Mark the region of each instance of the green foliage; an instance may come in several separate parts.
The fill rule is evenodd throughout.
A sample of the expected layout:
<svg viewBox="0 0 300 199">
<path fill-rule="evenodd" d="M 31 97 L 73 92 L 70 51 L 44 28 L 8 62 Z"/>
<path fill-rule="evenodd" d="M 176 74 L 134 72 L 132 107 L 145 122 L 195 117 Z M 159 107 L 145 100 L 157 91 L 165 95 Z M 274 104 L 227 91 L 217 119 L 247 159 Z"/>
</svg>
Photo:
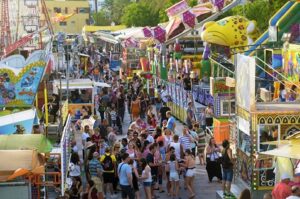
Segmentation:
<svg viewBox="0 0 300 199">
<path fill-rule="evenodd" d="M 255 1 L 251 3 L 247 3 L 246 5 L 241 5 L 234 8 L 219 17 L 219 19 L 229 16 L 238 15 L 244 16 L 250 20 L 255 20 L 257 23 L 258 27 L 262 32 L 268 29 L 268 23 L 270 18 L 289 0 L 255 0 Z"/>
<path fill-rule="evenodd" d="M 159 21 L 158 18 L 158 14 L 157 12 L 153 12 L 150 7 L 143 3 L 133 3 L 125 7 L 124 12 L 124 14 L 121 19 L 122 23 L 129 27 L 132 26 L 153 26 L 157 25 Z"/>
<path fill-rule="evenodd" d="M 105 0 L 102 5 L 101 9 L 99 10 L 97 14 L 95 13 L 93 13 L 93 17 L 95 21 L 95 25 L 109 25 L 113 22 L 118 25 L 121 23 L 121 18 L 124 13 L 124 7 L 125 7 L 131 3 L 131 1 L 129 0 Z"/>
<path fill-rule="evenodd" d="M 94 13 L 92 14 L 93 18 L 95 21 L 95 25 L 98 26 L 106 26 L 111 24 L 111 21 L 104 10 L 100 10 L 100 11 L 97 12 L 99 13 Z"/>
<path fill-rule="evenodd" d="M 164 4 L 159 11 L 159 20 L 162 24 L 162 22 L 166 22 L 168 21 L 168 17 L 165 11 L 168 8 L 182 0 L 165 0 L 165 3 Z M 193 7 L 198 4 L 198 1 L 196 0 L 187 0 L 188 3 L 190 7 Z"/>
</svg>

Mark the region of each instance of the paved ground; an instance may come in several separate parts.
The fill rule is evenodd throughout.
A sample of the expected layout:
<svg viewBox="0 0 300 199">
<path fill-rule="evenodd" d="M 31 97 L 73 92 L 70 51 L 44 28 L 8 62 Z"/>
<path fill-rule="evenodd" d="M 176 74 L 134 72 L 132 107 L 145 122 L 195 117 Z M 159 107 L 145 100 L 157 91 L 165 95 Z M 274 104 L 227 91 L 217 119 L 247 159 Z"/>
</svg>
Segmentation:
<svg viewBox="0 0 300 199">
<path fill-rule="evenodd" d="M 195 180 L 194 187 L 196 194 L 195 199 L 211 199 L 216 198 L 216 190 L 220 190 L 221 188 L 221 184 L 215 181 L 211 182 L 213 183 L 208 183 L 208 179 L 207 174 L 205 168 L 205 166 L 201 166 L 197 163 L 196 171 L 196 175 Z M 126 113 L 123 128 L 123 135 L 117 137 L 120 139 L 124 137 L 126 135 L 128 127 L 130 123 L 130 118 L 127 112 Z M 188 199 L 188 191 L 183 189 L 183 179 L 181 179 L 180 184 L 181 187 L 180 192 L 180 197 L 183 199 Z M 81 139 L 81 135 L 79 132 L 76 136 L 77 144 L 79 148 L 79 151 L 82 151 Z M 182 128 L 183 130 L 183 125 L 178 120 L 176 123 L 176 131 L 181 134 Z M 160 199 L 165 199 L 170 198 L 165 191 L 165 193 L 158 193 L 157 191 L 156 195 L 160 196 Z M 143 193 L 143 187 L 140 187 L 141 197 L 141 199 L 144 199 L 145 197 Z M 165 182 L 163 186 L 164 190 L 166 190 L 165 186 Z M 121 198 L 120 193 L 118 198 Z"/>
</svg>

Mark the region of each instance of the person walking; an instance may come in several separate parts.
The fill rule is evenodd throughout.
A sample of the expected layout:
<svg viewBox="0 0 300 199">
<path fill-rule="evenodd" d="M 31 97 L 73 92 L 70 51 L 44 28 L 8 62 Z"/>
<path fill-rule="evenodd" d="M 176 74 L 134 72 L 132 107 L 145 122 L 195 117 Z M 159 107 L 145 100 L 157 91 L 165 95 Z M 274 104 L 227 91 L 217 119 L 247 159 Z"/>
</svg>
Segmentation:
<svg viewBox="0 0 300 199">
<path fill-rule="evenodd" d="M 193 109 L 193 102 L 189 102 L 188 105 L 187 112 L 186 110 L 187 115 L 186 120 L 186 124 L 189 128 L 192 127 L 195 120 L 195 115 Z"/>
<path fill-rule="evenodd" d="M 127 153 L 123 153 L 121 159 L 122 157 L 122 163 L 119 164 L 118 169 L 118 175 L 119 177 L 120 185 L 122 192 L 122 197 L 123 199 L 127 199 L 127 197 L 130 199 L 135 199 L 134 190 L 133 191 L 132 173 L 132 169 L 128 164 L 129 159 L 130 161 L 129 154 Z"/>
<path fill-rule="evenodd" d="M 193 155 L 191 150 L 189 149 L 188 148 L 185 152 L 185 157 L 183 165 L 185 167 L 186 171 L 185 178 L 186 186 L 189 192 L 190 192 L 190 197 L 188 198 L 194 198 L 195 196 L 195 192 L 193 187 L 194 182 L 195 170 L 195 157 Z"/>
<path fill-rule="evenodd" d="M 168 119 L 167 124 L 167 128 L 170 129 L 174 134 L 175 132 L 175 126 L 176 128 L 175 118 L 172 116 L 171 111 L 168 111 L 166 114 L 166 115 Z"/>
<path fill-rule="evenodd" d="M 104 199 L 103 192 L 102 176 L 103 169 L 101 164 L 99 160 L 98 161 L 99 155 L 99 153 L 98 152 L 94 152 L 93 155 L 93 159 L 89 161 L 88 167 L 89 175 L 91 179 L 94 183 L 95 188 L 97 189 L 97 193 L 98 199 Z"/>
<path fill-rule="evenodd" d="M 217 154 L 221 152 L 220 148 L 216 145 L 215 140 L 214 138 L 211 138 L 205 150 L 206 154 L 206 169 L 208 174 L 209 182 L 212 182 L 213 177 L 217 177 L 219 182 L 223 181 L 222 180 L 221 164 L 218 162 L 219 155 Z"/>
<path fill-rule="evenodd" d="M 212 104 L 209 104 L 205 110 L 205 116 L 206 126 L 208 127 L 212 127 L 213 125 L 213 117 L 214 113 L 213 111 Z"/>
<path fill-rule="evenodd" d="M 108 191 L 111 195 L 111 198 L 115 198 L 118 196 L 114 195 L 113 188 L 113 184 L 114 176 L 116 165 L 116 159 L 114 155 L 112 153 L 111 155 L 110 149 L 108 146 L 105 150 L 105 154 L 101 156 L 100 161 L 102 163 L 103 169 L 103 177 L 104 189 L 104 193 L 107 199 Z"/>
<path fill-rule="evenodd" d="M 233 177 L 233 163 L 232 150 L 230 149 L 230 145 L 228 140 L 224 140 L 222 144 L 223 148 L 222 155 L 222 160 L 223 178 L 223 194 L 225 197 L 227 196 L 231 197 L 232 195 L 230 191 L 231 189 L 231 185 Z"/>
<path fill-rule="evenodd" d="M 140 161 L 141 166 L 142 170 L 142 175 L 138 178 L 141 180 L 142 180 L 146 197 L 146 199 L 152 199 L 152 190 L 151 192 L 152 180 L 151 169 L 149 165 L 147 163 L 146 159 L 142 158 Z"/>
<path fill-rule="evenodd" d="M 181 160 L 182 157 L 183 159 L 183 155 L 184 151 L 183 147 L 181 143 L 179 143 L 179 137 L 178 135 L 174 135 L 173 138 L 173 143 L 172 141 L 168 147 L 170 149 L 172 147 L 174 148 L 176 157 L 177 160 Z"/>
<path fill-rule="evenodd" d="M 194 124 L 194 129 L 198 136 L 197 150 L 198 156 L 200 163 L 200 165 L 204 165 L 204 152 L 206 144 L 205 135 L 205 130 L 199 128 L 199 123 L 195 123 L 197 124 Z"/>
<path fill-rule="evenodd" d="M 151 169 L 152 181 L 151 195 L 154 197 L 155 197 L 154 193 L 156 182 L 157 184 L 158 178 L 158 169 L 161 164 L 155 162 L 155 154 L 157 150 L 157 144 L 151 144 L 149 148 L 150 154 L 149 152 L 146 158 L 147 162 Z"/>
<path fill-rule="evenodd" d="M 136 199 L 140 199 L 140 195 L 138 181 L 138 176 L 139 178 L 138 172 L 135 166 L 134 165 L 134 160 L 132 159 L 130 159 L 128 163 L 132 169 L 132 180 L 134 192 L 135 193 L 135 197 Z"/>
<path fill-rule="evenodd" d="M 131 112 L 130 110 L 131 116 L 131 121 L 134 121 L 139 118 L 141 107 L 141 103 L 139 99 L 135 96 L 133 96 L 132 99 L 130 107 Z"/>
<path fill-rule="evenodd" d="M 179 199 L 179 175 L 178 173 L 179 169 L 179 165 L 177 159 L 176 161 L 176 156 L 175 154 L 171 154 L 170 156 L 170 160 L 167 162 L 166 167 L 166 171 L 169 172 L 169 176 L 167 176 L 171 185 L 169 195 L 170 196 L 174 198 L 178 198 Z"/>
<path fill-rule="evenodd" d="M 184 151 L 188 149 L 191 149 L 192 144 L 194 141 L 193 137 L 192 136 L 191 134 L 190 136 L 189 130 L 187 126 L 184 126 L 183 133 L 182 131 L 182 136 L 179 137 L 179 141 L 180 143 L 183 147 L 183 149 Z"/>
<path fill-rule="evenodd" d="M 168 120 L 167 115 L 166 115 L 168 111 L 172 111 L 171 110 L 167 105 L 167 103 L 163 102 L 163 106 L 160 108 L 159 112 L 158 116 L 159 115 L 158 119 L 159 118 L 161 122 L 160 124 L 161 126 L 163 125 L 163 121 L 166 120 Z"/>
</svg>

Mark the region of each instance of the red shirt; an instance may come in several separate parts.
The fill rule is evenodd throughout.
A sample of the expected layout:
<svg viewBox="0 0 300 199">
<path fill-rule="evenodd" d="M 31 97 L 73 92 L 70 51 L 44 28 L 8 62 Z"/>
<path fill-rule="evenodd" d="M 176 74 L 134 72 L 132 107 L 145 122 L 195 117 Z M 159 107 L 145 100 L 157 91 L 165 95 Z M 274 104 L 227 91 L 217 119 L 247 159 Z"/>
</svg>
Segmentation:
<svg viewBox="0 0 300 199">
<path fill-rule="evenodd" d="M 289 196 L 291 195 L 291 187 L 287 184 L 283 182 L 279 182 L 281 183 L 276 184 L 272 192 L 272 195 L 274 199 L 285 199 Z"/>
<path fill-rule="evenodd" d="M 94 133 L 91 137 L 93 144 L 94 142 L 97 147 L 97 151 L 99 147 L 99 142 L 101 135 L 100 137 L 100 133 L 98 136 L 95 134 Z"/>
</svg>

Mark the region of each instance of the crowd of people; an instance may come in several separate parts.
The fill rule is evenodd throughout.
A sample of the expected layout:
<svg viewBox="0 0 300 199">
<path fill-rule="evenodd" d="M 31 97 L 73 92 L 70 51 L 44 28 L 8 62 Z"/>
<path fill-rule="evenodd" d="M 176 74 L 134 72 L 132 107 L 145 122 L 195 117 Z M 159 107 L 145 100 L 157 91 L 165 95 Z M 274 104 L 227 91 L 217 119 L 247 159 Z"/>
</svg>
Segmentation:
<svg viewBox="0 0 300 199">
<path fill-rule="evenodd" d="M 73 182 L 68 192 L 69 198 L 116 198 L 119 191 L 122 193 L 122 198 L 140 198 L 145 197 L 148 199 L 159 198 L 159 193 L 167 192 L 168 195 L 173 198 L 180 198 L 179 193 L 179 186 L 187 190 L 189 198 L 195 198 L 194 182 L 196 161 L 195 157 L 199 156 L 200 164 L 204 165 L 208 161 L 204 156 L 204 152 L 206 144 L 206 134 L 202 124 L 195 122 L 194 113 L 191 108 L 192 102 L 189 103 L 187 127 L 185 125 L 181 133 L 176 130 L 176 123 L 170 109 L 160 96 L 160 94 L 154 98 L 149 96 L 145 91 L 142 79 L 135 75 L 128 85 L 126 92 L 124 84 L 119 81 L 111 82 L 113 87 L 106 89 L 102 89 L 98 96 L 95 108 L 96 116 L 94 116 L 95 122 L 92 127 L 87 125 L 82 129 L 83 161 L 80 161 L 80 153 L 75 142 L 71 160 L 69 175 L 73 178 Z M 124 132 L 122 126 L 124 119 L 126 106 L 131 121 L 128 129 Z M 125 136 L 120 140 L 116 139 L 118 134 Z M 86 190 L 82 189 L 83 182 L 86 182 Z M 83 168 L 85 175 L 82 175 L 80 168 Z M 180 185 L 179 180 L 183 179 L 184 183 Z M 214 162 L 214 160 L 209 159 L 209 162 Z M 221 179 L 222 177 L 215 175 Z"/>
<path fill-rule="evenodd" d="M 231 183 L 233 179 L 233 165 L 234 161 L 228 140 L 224 140 L 221 146 L 217 145 L 214 139 L 207 132 L 207 126 L 212 127 L 213 109 L 211 104 L 201 112 L 200 117 L 196 120 L 192 102 L 188 102 L 187 117 L 182 131 L 176 128 L 176 121 L 170 109 L 161 94 L 165 88 L 163 86 L 159 87 L 157 97 L 151 96 L 145 91 L 143 80 L 135 74 L 131 81 L 126 85 L 115 76 L 101 71 L 101 80 L 103 75 L 104 81 L 110 84 L 112 88 L 103 88 L 95 98 L 95 121 L 92 127 L 88 125 L 77 129 L 82 132 L 81 136 L 83 149 L 81 158 L 75 141 L 68 175 L 72 178 L 72 184 L 66 193 L 71 198 L 85 198 L 92 199 L 115 198 L 120 191 L 124 199 L 142 198 L 151 199 L 160 197 L 160 193 L 166 192 L 170 198 L 181 198 L 179 192 L 180 187 L 186 190 L 187 194 L 184 198 L 195 198 L 195 190 L 194 185 L 196 161 L 197 156 L 201 165 L 206 165 L 209 183 L 213 183 L 213 178 L 217 178 L 217 182 L 222 183 L 224 197 L 231 197 Z M 128 128 L 123 128 L 126 111 L 130 116 L 130 124 Z M 298 188 L 290 187 L 289 196 L 299 194 Z M 118 140 L 118 135 L 122 135 L 123 139 Z M 242 198 L 247 198 L 247 191 Z M 87 119 L 78 117 L 77 120 Z"/>
</svg>

